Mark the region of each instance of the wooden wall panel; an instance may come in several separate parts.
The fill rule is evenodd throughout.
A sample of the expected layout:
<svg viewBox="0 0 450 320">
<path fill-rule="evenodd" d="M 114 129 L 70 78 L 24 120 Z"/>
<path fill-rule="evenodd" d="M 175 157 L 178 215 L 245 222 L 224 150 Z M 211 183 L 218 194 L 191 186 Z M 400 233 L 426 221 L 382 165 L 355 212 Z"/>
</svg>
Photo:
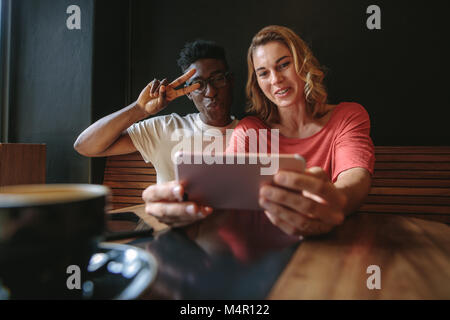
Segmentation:
<svg viewBox="0 0 450 320">
<path fill-rule="evenodd" d="M 40 184 L 45 183 L 46 171 L 46 144 L 31 144 L 9 143 L 4 144 L 0 144 L 0 186 L 24 184 Z"/>
</svg>

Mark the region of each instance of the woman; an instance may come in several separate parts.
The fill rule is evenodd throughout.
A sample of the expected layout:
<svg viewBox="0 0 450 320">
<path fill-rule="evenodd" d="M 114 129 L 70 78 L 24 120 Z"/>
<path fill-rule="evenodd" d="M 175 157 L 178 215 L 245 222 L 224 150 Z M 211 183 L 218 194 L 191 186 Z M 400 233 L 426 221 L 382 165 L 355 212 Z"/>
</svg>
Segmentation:
<svg viewBox="0 0 450 320">
<path fill-rule="evenodd" d="M 369 135 L 370 121 L 367 113 L 362 106 L 355 103 L 326 104 L 327 95 L 323 82 L 324 75 L 317 60 L 303 41 L 290 29 L 280 26 L 268 26 L 259 31 L 254 37 L 248 51 L 248 78 L 246 91 L 249 102 L 247 111 L 255 115 L 242 119 L 234 131 L 228 151 L 241 151 L 244 144 L 247 152 L 250 148 L 246 133 L 249 129 L 279 129 L 278 146 L 271 145 L 270 135 L 265 140 L 269 151 L 272 147 L 272 152 L 301 154 L 306 160 L 308 168 L 305 173 L 279 171 L 274 177 L 272 185 L 265 185 L 260 188 L 260 203 L 271 222 L 288 234 L 302 236 L 326 233 L 343 222 L 344 218 L 359 207 L 369 192 L 374 163 L 374 147 Z"/>
</svg>

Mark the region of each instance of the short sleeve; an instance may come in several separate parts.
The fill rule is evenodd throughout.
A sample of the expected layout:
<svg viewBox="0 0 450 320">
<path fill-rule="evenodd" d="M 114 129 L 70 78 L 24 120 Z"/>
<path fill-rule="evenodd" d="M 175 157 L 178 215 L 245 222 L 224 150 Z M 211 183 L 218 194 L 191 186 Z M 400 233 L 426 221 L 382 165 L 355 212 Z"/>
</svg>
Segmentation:
<svg viewBox="0 0 450 320">
<path fill-rule="evenodd" d="M 127 129 L 127 133 L 128 133 L 135 147 L 139 151 L 143 158 L 145 162 L 149 162 L 153 163 L 157 160 L 155 154 L 158 150 L 159 145 L 160 147 L 161 138 L 164 134 L 163 135 L 164 125 L 164 117 L 156 117 L 154 118 L 148 119 L 134 124 Z"/>
<path fill-rule="evenodd" d="M 332 175 L 332 181 L 335 182 L 339 174 L 344 171 L 352 168 L 359 167 L 367 169 L 372 175 L 373 173 L 375 160 L 374 147 L 370 134 L 370 119 L 366 110 L 360 105 L 355 103 L 348 107 L 341 115 L 342 119 L 338 134 L 335 141 L 334 150 L 334 157 Z"/>
</svg>

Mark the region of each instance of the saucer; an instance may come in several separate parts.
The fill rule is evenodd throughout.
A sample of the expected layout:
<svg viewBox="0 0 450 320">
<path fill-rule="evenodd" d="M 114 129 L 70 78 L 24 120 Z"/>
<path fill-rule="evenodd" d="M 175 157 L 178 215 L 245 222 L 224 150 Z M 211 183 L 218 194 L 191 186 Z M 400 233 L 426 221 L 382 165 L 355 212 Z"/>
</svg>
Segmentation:
<svg viewBox="0 0 450 320">
<path fill-rule="evenodd" d="M 144 250 L 133 246 L 122 244 L 100 243 L 96 252 L 91 258 L 88 267 L 87 273 L 83 280 L 82 288 L 83 292 L 83 299 L 92 300 L 100 299 L 109 300 L 129 300 L 138 298 L 154 282 L 157 272 L 157 263 L 154 257 L 148 252 Z"/>
</svg>

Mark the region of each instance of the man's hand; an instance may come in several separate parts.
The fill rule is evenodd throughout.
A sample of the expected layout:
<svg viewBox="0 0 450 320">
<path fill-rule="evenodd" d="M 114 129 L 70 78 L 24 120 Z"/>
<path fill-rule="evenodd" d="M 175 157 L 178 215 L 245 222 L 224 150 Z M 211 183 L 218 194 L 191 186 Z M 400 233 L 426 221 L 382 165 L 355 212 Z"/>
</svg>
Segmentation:
<svg viewBox="0 0 450 320">
<path fill-rule="evenodd" d="M 177 90 L 176 88 L 183 84 L 196 73 L 196 69 L 192 69 L 170 83 L 169 84 L 167 79 L 163 79 L 162 81 L 155 79 L 144 88 L 137 99 L 137 105 L 147 113 L 150 115 L 154 115 L 166 107 L 170 101 L 187 94 L 199 88 L 200 84 L 194 84 L 187 87 L 184 87 Z"/>
<path fill-rule="evenodd" d="M 145 213 L 156 217 L 159 221 L 174 227 L 178 227 L 190 224 L 207 216 L 213 212 L 211 207 L 200 206 L 193 202 L 183 202 L 184 186 L 176 181 L 170 181 L 165 183 L 153 185 L 144 190 L 142 197 L 145 202 Z"/>
</svg>

